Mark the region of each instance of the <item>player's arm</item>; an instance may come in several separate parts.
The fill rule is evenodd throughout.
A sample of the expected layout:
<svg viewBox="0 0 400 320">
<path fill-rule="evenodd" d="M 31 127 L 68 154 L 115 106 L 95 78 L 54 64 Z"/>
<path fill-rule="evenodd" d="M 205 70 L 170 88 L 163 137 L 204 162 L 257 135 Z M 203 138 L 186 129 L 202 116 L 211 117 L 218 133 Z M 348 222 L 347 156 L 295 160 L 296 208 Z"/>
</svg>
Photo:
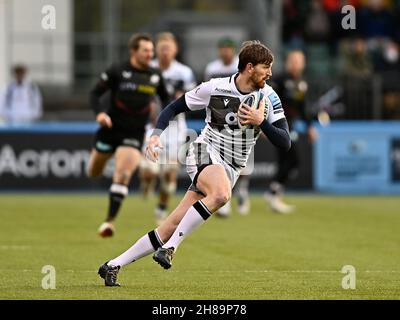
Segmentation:
<svg viewBox="0 0 400 320">
<path fill-rule="evenodd" d="M 291 141 L 289 133 L 289 127 L 286 118 L 282 118 L 270 124 L 265 118 L 259 126 L 262 131 L 271 142 L 275 146 L 286 151 L 290 149 L 291 145 Z"/>
<path fill-rule="evenodd" d="M 156 124 L 155 129 L 152 134 L 152 136 L 157 135 L 159 136 L 164 130 L 168 127 L 170 120 L 174 119 L 177 114 L 185 112 L 190 111 L 190 110 L 186 103 L 185 99 L 185 95 L 182 95 L 181 97 L 171 103 L 165 108 L 163 109 L 158 118 Z"/>
<path fill-rule="evenodd" d="M 111 89 L 113 85 L 114 80 L 113 76 L 114 72 L 113 67 L 111 67 L 101 74 L 100 78 L 90 92 L 90 105 L 96 116 L 96 120 L 100 125 L 108 127 L 112 127 L 112 123 L 111 118 L 107 115 L 106 110 L 104 110 L 101 104 L 100 100 L 104 93 Z"/>
<path fill-rule="evenodd" d="M 163 109 L 158 118 L 145 153 L 146 157 L 154 162 L 158 157 L 158 150 L 156 149 L 162 148 L 160 137 L 161 133 L 168 127 L 170 120 L 180 113 L 184 112 L 204 109 L 208 104 L 210 100 L 211 86 L 210 82 L 206 82 L 187 92 L 179 98 L 171 103 L 165 108 Z"/>
<path fill-rule="evenodd" d="M 266 116 L 264 100 L 260 103 L 260 107 L 257 109 L 253 109 L 246 105 L 242 105 L 240 112 L 240 120 L 242 124 L 249 124 L 258 126 L 261 130 L 271 142 L 275 146 L 281 149 L 288 151 L 291 146 L 291 142 L 289 132 L 289 127 L 286 119 L 284 116 L 279 118 L 271 123 L 268 121 L 269 115 L 267 118 Z M 272 110 L 267 113 L 271 112 Z"/>
<path fill-rule="evenodd" d="M 288 151 L 291 147 L 291 142 L 288 123 L 285 117 L 283 108 L 282 103 L 277 93 L 273 90 L 266 95 L 265 104 L 265 116 L 261 124 L 260 123 L 260 128 L 262 131 L 271 142 L 273 144 L 277 147 L 286 151 Z"/>
</svg>

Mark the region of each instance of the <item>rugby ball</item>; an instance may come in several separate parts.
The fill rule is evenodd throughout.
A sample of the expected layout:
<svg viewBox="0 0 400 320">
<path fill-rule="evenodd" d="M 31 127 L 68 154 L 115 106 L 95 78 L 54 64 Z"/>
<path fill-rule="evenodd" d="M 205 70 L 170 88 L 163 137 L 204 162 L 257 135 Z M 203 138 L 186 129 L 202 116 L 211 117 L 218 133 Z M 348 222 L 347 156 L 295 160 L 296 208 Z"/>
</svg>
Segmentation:
<svg viewBox="0 0 400 320">
<path fill-rule="evenodd" d="M 246 96 L 244 100 L 240 103 L 238 111 L 238 116 L 240 116 L 240 109 L 243 104 L 245 104 L 251 107 L 251 108 L 258 109 L 262 100 L 264 100 L 266 111 L 267 109 L 267 102 L 265 98 L 265 95 L 260 91 L 255 91 Z M 243 130 L 248 129 L 252 129 L 254 125 L 242 125 L 238 117 L 238 124 L 239 128 Z"/>
</svg>

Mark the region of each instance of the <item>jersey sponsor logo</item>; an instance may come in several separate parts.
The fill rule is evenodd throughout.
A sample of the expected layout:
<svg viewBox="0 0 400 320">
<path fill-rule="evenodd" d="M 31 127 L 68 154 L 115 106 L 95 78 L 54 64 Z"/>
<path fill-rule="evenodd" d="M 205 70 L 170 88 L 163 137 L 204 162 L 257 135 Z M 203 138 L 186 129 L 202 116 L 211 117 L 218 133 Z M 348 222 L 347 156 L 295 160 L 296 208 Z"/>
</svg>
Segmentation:
<svg viewBox="0 0 400 320">
<path fill-rule="evenodd" d="M 151 95 L 154 95 L 156 92 L 156 88 L 154 86 L 146 85 L 139 85 L 137 89 L 137 91 L 143 93 Z"/>
<path fill-rule="evenodd" d="M 96 148 L 100 151 L 105 151 L 103 152 L 110 151 L 112 150 L 112 146 L 106 143 L 99 141 L 97 141 L 96 144 Z"/>
<path fill-rule="evenodd" d="M 156 74 L 153 74 L 150 78 L 150 83 L 154 84 L 158 84 L 160 80 L 160 76 Z"/>
<path fill-rule="evenodd" d="M 137 85 L 135 83 L 127 82 L 123 82 L 121 83 L 120 84 L 120 89 L 121 91 L 126 90 L 130 90 L 135 91 L 137 89 Z"/>
<path fill-rule="evenodd" d="M 269 95 L 268 94 L 268 99 L 269 99 L 272 105 L 274 111 L 275 110 L 280 109 L 282 106 L 281 101 L 278 95 L 274 92 Z"/>
<path fill-rule="evenodd" d="M 237 98 L 224 95 L 211 95 L 210 97 L 210 101 L 207 107 L 213 112 L 217 110 L 222 110 L 231 109 L 235 112 L 239 106 L 240 102 L 241 101 Z"/>
<path fill-rule="evenodd" d="M 227 113 L 225 117 L 225 120 L 228 125 L 237 125 L 238 123 L 237 114 L 233 112 L 229 112 L 231 113 Z"/>
<path fill-rule="evenodd" d="M 123 71 L 122 74 L 123 78 L 127 79 L 131 78 L 132 74 L 132 72 L 127 71 Z"/>
<path fill-rule="evenodd" d="M 136 83 L 128 82 L 123 82 L 119 85 L 121 91 L 135 91 L 146 94 L 153 95 L 156 93 L 156 88 L 153 86 L 149 85 L 145 85 L 141 84 L 137 85 Z"/>
<path fill-rule="evenodd" d="M 228 89 L 218 88 L 216 88 L 215 91 L 218 92 L 228 93 L 232 93 L 232 91 Z"/>
</svg>

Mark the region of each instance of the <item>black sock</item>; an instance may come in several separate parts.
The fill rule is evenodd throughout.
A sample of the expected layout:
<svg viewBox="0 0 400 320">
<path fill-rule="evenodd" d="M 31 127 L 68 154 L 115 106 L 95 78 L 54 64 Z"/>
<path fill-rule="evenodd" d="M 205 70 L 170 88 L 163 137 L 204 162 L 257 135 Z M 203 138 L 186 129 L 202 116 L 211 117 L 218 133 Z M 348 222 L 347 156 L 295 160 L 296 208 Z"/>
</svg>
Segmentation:
<svg viewBox="0 0 400 320">
<path fill-rule="evenodd" d="M 128 188 L 124 185 L 120 184 L 112 184 L 109 194 L 109 205 L 107 219 L 108 222 L 113 221 L 116 217 L 123 201 L 128 192 Z"/>
<path fill-rule="evenodd" d="M 167 209 L 167 205 L 165 204 L 159 203 L 158 206 L 159 209 L 162 210 L 166 210 Z"/>
</svg>

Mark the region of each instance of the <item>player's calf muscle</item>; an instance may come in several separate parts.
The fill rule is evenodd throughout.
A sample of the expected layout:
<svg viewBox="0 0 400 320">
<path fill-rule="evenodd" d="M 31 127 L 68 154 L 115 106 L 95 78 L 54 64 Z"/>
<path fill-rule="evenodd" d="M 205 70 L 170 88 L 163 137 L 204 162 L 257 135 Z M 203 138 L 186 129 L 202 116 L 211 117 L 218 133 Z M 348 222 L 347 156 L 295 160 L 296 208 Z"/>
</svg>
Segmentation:
<svg viewBox="0 0 400 320">
<path fill-rule="evenodd" d="M 96 151 L 97 150 L 92 150 L 91 156 L 90 157 L 89 164 L 87 170 L 87 176 L 91 178 L 96 178 L 102 175 L 105 166 L 109 158 L 111 158 L 112 154 L 102 154 Z"/>
<path fill-rule="evenodd" d="M 93 162 L 91 161 L 87 169 L 87 176 L 91 178 L 95 178 L 99 177 L 103 173 L 104 165 L 98 164 L 94 161 Z"/>
<path fill-rule="evenodd" d="M 125 169 L 120 169 L 122 170 L 117 170 L 114 174 L 113 178 L 113 182 L 123 184 L 129 184 L 130 180 L 133 170 Z"/>
<path fill-rule="evenodd" d="M 189 191 L 175 209 L 168 217 L 158 228 L 157 230 L 160 236 L 162 241 L 164 242 L 168 241 L 171 236 L 175 231 L 180 222 L 187 211 L 194 203 L 203 198 L 200 194 L 193 192 Z"/>
<path fill-rule="evenodd" d="M 168 241 L 171 236 L 174 232 L 185 214 L 187 211 L 191 206 L 192 205 L 185 205 L 181 206 L 178 206 L 163 223 L 159 226 L 158 231 L 162 241 L 164 242 Z"/>
<path fill-rule="evenodd" d="M 94 169 L 92 167 L 88 167 L 86 173 L 89 178 L 95 178 L 99 176 L 100 176 L 101 172 L 98 172 L 94 171 Z"/>
</svg>

